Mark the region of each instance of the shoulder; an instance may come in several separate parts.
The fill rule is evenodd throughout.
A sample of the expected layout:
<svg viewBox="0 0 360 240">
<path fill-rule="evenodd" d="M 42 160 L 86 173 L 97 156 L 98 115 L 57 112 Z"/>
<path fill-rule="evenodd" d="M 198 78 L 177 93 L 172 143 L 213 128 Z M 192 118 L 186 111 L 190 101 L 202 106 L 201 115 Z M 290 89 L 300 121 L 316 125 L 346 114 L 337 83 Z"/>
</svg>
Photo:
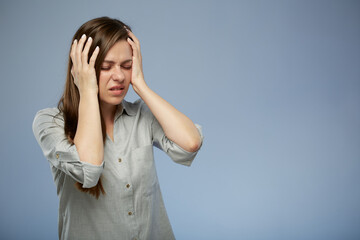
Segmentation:
<svg viewBox="0 0 360 240">
<path fill-rule="evenodd" d="M 60 112 L 58 108 L 54 107 L 52 108 L 47 108 L 39 110 L 36 114 L 35 117 L 43 115 L 56 115 Z"/>
<path fill-rule="evenodd" d="M 33 121 L 33 128 L 40 125 L 48 123 L 46 124 L 49 124 L 54 123 L 62 125 L 63 123 L 63 117 L 58 108 L 48 108 L 40 110 L 36 113 L 36 114 Z"/>
<path fill-rule="evenodd" d="M 48 119 L 56 117 L 62 117 L 58 108 L 44 108 L 46 109 L 39 110 L 36 114 L 34 120 L 34 121 L 40 119 Z"/>
</svg>

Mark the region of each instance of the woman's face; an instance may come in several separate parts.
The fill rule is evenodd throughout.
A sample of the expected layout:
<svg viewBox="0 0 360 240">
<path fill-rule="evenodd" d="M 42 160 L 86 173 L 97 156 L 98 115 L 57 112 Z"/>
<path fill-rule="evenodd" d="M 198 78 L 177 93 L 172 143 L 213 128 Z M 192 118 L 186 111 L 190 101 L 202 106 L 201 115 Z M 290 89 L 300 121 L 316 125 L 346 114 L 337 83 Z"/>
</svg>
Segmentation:
<svg viewBox="0 0 360 240">
<path fill-rule="evenodd" d="M 111 47 L 106 56 L 101 66 L 100 74 L 99 79 L 99 91 L 100 105 L 104 108 L 108 108 L 120 104 L 124 98 L 128 90 L 131 79 L 132 69 L 132 50 L 130 44 L 125 40 L 120 40 Z"/>
</svg>

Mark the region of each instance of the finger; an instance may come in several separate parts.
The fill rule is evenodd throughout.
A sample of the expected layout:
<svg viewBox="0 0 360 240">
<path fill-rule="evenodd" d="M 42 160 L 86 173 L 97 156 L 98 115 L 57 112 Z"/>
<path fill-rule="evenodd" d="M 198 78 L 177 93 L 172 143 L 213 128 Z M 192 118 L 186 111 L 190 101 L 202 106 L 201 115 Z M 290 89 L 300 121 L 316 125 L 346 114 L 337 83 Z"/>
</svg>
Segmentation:
<svg viewBox="0 0 360 240">
<path fill-rule="evenodd" d="M 134 42 L 129 36 L 127 39 L 128 43 L 132 46 L 136 44 Z"/>
<path fill-rule="evenodd" d="M 84 33 L 78 42 L 75 54 L 76 62 L 77 60 L 77 64 L 80 68 L 82 66 L 81 55 L 83 49 L 84 43 L 86 39 L 86 35 Z"/>
<path fill-rule="evenodd" d="M 140 48 L 140 43 L 138 39 L 132 32 L 128 30 L 128 34 L 136 45 Z"/>
<path fill-rule="evenodd" d="M 129 37 L 131 37 L 135 43 L 136 40 L 137 42 L 138 40 L 134 34 L 135 33 L 133 33 L 129 30 L 127 28 L 127 30 Z"/>
<path fill-rule="evenodd" d="M 141 52 L 138 46 L 129 38 L 127 40 L 130 45 L 131 45 L 133 52 L 133 56 L 134 60 L 137 59 L 141 64 L 142 59 Z"/>
<path fill-rule="evenodd" d="M 130 45 L 133 51 L 133 56 L 135 56 L 137 52 L 137 46 L 136 45 L 130 37 L 126 39 L 128 40 L 127 41 Z"/>
<path fill-rule="evenodd" d="M 88 63 L 88 55 L 90 47 L 92 42 L 92 38 L 90 36 L 86 42 L 85 46 L 82 52 L 82 64 L 85 65 L 83 64 Z"/>
<path fill-rule="evenodd" d="M 91 57 L 89 62 L 89 66 L 90 68 L 94 68 L 96 59 L 98 55 L 99 51 L 99 46 L 97 46 L 94 51 Z"/>
<path fill-rule="evenodd" d="M 70 55 L 73 65 L 76 63 L 74 63 L 75 61 L 75 52 L 77 45 L 77 40 L 76 38 L 73 42 L 70 53 Z"/>
</svg>

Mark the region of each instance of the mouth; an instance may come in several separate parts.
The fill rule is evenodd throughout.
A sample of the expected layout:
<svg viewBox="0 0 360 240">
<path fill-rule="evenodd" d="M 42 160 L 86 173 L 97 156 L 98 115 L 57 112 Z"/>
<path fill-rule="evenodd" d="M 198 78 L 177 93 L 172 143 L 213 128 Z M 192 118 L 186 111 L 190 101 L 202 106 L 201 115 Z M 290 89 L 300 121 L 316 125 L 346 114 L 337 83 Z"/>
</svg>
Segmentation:
<svg viewBox="0 0 360 240">
<path fill-rule="evenodd" d="M 122 95 L 124 93 L 125 87 L 123 86 L 114 86 L 109 89 L 109 90 L 111 94 L 111 95 L 116 96 Z"/>
<path fill-rule="evenodd" d="M 108 90 L 113 91 L 117 91 L 124 90 L 124 87 L 122 86 L 116 86 L 112 87 Z"/>
</svg>

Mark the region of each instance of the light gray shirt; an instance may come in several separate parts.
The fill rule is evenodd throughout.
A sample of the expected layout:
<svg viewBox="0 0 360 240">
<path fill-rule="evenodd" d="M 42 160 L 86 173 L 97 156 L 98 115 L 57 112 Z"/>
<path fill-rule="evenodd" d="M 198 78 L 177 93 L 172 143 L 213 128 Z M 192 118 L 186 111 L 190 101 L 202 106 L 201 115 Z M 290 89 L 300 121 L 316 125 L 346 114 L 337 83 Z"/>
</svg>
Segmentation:
<svg viewBox="0 0 360 240">
<path fill-rule="evenodd" d="M 153 146 L 157 147 L 169 155 L 173 161 L 189 167 L 198 152 L 188 152 L 167 138 L 158 122 L 144 102 L 140 100 L 130 104 L 124 100 L 117 110 L 114 122 L 114 143 L 107 135 L 104 147 L 104 162 L 99 166 L 80 161 L 75 145 L 69 143 L 64 133 L 64 122 L 62 116 L 57 108 L 50 108 L 39 111 L 36 115 L 33 124 L 33 132 L 45 156 L 50 164 L 59 199 L 59 239 L 84 239 L 88 240 L 95 239 L 145 239 L 164 240 L 175 239 L 164 205 L 157 176 L 153 155 Z M 85 189 L 96 185 L 100 176 L 106 193 L 97 199 L 90 194 L 79 191 L 75 186 L 76 181 L 82 183 Z M 196 125 L 202 138 L 201 127 Z"/>
</svg>

